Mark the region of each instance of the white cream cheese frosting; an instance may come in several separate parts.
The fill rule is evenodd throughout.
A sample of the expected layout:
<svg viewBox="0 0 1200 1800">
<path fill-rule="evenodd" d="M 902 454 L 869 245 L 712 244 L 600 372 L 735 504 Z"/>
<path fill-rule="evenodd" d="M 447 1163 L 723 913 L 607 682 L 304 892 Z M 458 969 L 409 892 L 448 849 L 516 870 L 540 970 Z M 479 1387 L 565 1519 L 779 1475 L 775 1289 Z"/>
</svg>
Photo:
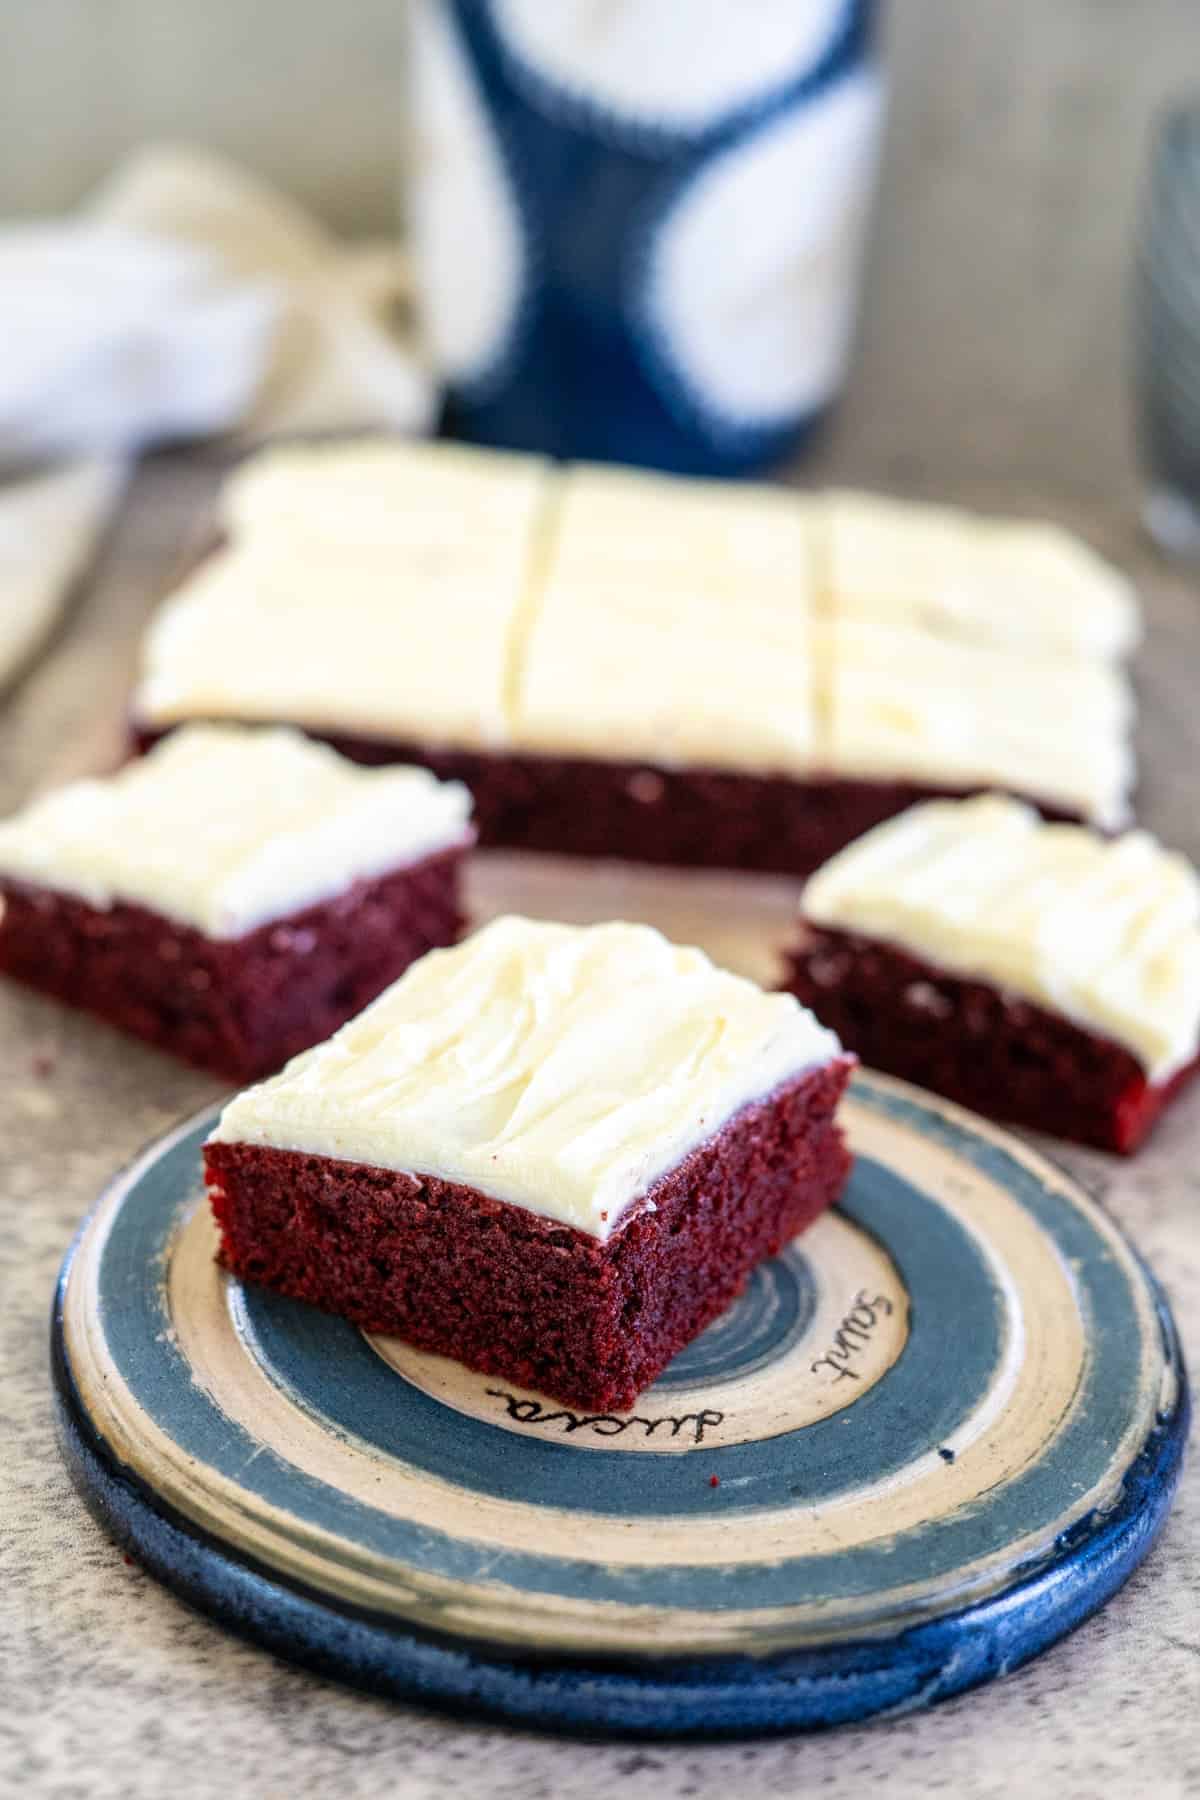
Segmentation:
<svg viewBox="0 0 1200 1800">
<path fill-rule="evenodd" d="M 1137 609 L 1124 579 L 1057 527 L 976 520 L 971 515 L 853 495 L 804 496 L 765 484 L 732 484 L 581 465 L 557 473 L 535 456 L 379 441 L 274 449 L 244 464 L 227 485 L 221 513 L 231 543 L 194 573 L 159 612 L 146 640 L 134 716 L 151 728 L 198 717 L 273 722 L 396 742 L 787 775 L 911 780 L 938 786 L 1002 785 L 1106 826 L 1123 821 L 1132 772 L 1129 689 L 1117 659 L 1137 638 Z"/>
<path fill-rule="evenodd" d="M 254 537 L 218 553 L 203 564 L 159 611 L 146 638 L 134 713 L 140 723 L 156 727 L 196 718 L 296 724 L 321 731 L 456 745 L 499 746 L 506 742 L 505 698 L 510 636 L 523 589 L 522 556 L 434 548 L 397 557 L 388 552 L 298 536 L 267 542 Z"/>
<path fill-rule="evenodd" d="M 1003 797 L 989 795 L 967 801 L 920 804 L 863 836 L 823 866 L 804 888 L 801 914 L 815 925 L 878 938 L 956 974 L 982 979 L 1055 1011 L 1129 1049 L 1156 1083 L 1165 1080 L 1196 1055 L 1200 1036 L 1200 880 L 1190 864 L 1142 831 L 1107 840 L 1079 826 L 1044 824 L 1030 809 Z"/>
<path fill-rule="evenodd" d="M 201 565 L 168 600 L 146 634 L 134 711 L 139 722 L 156 727 L 196 717 L 299 724 L 316 730 L 471 747 L 499 746 L 507 741 L 506 701 L 514 632 L 527 591 L 548 467 L 538 458 L 367 439 L 357 444 L 279 448 L 247 461 L 226 486 L 221 514 L 232 542 Z"/>
<path fill-rule="evenodd" d="M 813 760 L 814 722 L 810 644 L 812 576 L 806 508 L 787 490 L 581 468 L 563 478 L 545 563 L 545 582 L 525 641 L 512 728 L 514 745 L 546 753 L 770 771 L 807 772 Z"/>
<path fill-rule="evenodd" d="M 174 732 L 147 755 L 108 778 L 79 781 L 45 795 L 0 826 L 0 875 L 76 897 L 105 911 L 117 902 L 140 904 L 217 939 L 230 939 L 340 893 L 356 881 L 377 877 L 469 839 L 470 796 L 461 784 L 440 782 L 426 770 L 404 766 L 363 769 L 291 730 L 195 725 Z"/>
<path fill-rule="evenodd" d="M 344 545 L 369 541 L 387 542 L 400 549 L 415 540 L 461 542 L 483 536 L 523 539 L 541 502 L 551 466 L 542 457 L 449 444 L 399 441 L 394 438 L 365 438 L 358 440 L 281 446 L 260 452 L 242 463 L 225 482 L 219 502 L 219 523 L 235 537 L 281 532 L 331 536 Z"/>
<path fill-rule="evenodd" d="M 939 640 L 927 632 L 855 620 L 822 627 L 827 765 L 837 775 L 880 780 L 912 780 L 946 788 L 1002 787 L 1109 828 L 1125 822 L 1133 770 L 1130 730 L 1134 708 L 1125 672 L 1099 661 L 1043 659 L 1005 648 Z"/>
<path fill-rule="evenodd" d="M 900 501 L 873 494 L 835 491 L 823 497 L 817 514 L 823 589 L 835 616 L 914 626 L 970 642 L 1026 649 L 1038 655 L 1119 658 L 1134 649 L 1141 631 L 1139 606 L 1131 582 L 1076 536 L 1049 521 L 989 519 L 957 509 Z"/>
<path fill-rule="evenodd" d="M 838 1041 L 789 995 L 765 993 L 751 982 L 717 969 L 700 950 L 676 947 L 651 927 L 620 922 L 580 928 L 506 916 L 452 949 L 430 952 L 335 1037 L 294 1059 L 280 1074 L 234 1098 L 222 1115 L 213 1141 L 249 1143 L 432 1176 L 462 1184 L 604 1239 L 649 1186 L 750 1103 L 839 1054 Z"/>
</svg>

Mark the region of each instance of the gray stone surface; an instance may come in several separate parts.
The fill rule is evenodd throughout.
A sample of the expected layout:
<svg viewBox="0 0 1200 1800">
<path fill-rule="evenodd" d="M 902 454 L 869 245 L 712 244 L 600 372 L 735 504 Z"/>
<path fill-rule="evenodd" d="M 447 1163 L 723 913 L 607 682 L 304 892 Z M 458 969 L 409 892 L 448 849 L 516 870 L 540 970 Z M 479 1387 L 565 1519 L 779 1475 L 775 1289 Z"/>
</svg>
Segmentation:
<svg viewBox="0 0 1200 1800">
<path fill-rule="evenodd" d="M 44 1328 L 55 1271 L 76 1224 L 108 1176 L 147 1139 L 216 1093 L 207 1079 L 35 998 L 4 990 L 0 1013 L 0 1793 L 75 1800 L 410 1796 L 582 1797 L 618 1789 L 630 1800 L 717 1796 L 992 1796 L 1050 1793 L 1058 1800 L 1149 1794 L 1172 1800 L 1200 1792 L 1200 1484 L 1191 1471 L 1160 1547 L 1106 1611 L 1030 1668 L 931 1714 L 824 1737 L 706 1748 L 584 1745 L 466 1724 L 362 1698 L 288 1669 L 192 1615 L 115 1551 L 72 1494 L 54 1450 Z M 1196 25 L 1186 0 L 1132 6 L 1094 0 L 965 7 L 908 7 L 898 49 L 901 89 L 854 386 L 828 444 L 803 476 L 863 479 L 1010 508 L 1028 504 L 1078 525 L 1140 574 L 1152 629 L 1139 663 L 1143 819 L 1198 858 L 1200 591 L 1143 552 L 1133 522 L 1135 499 L 1121 381 L 1121 274 L 1137 152 L 1149 102 L 1175 80 Z M 212 489 L 212 464 L 163 458 L 142 475 L 99 568 L 55 645 L 0 706 L 0 812 L 39 786 L 101 762 L 115 751 L 133 644 L 142 621 Z M 1200 1366 L 1200 1091 L 1180 1105 L 1136 1163 L 1061 1153 L 1136 1238 L 1172 1295 L 1194 1365 Z"/>
</svg>

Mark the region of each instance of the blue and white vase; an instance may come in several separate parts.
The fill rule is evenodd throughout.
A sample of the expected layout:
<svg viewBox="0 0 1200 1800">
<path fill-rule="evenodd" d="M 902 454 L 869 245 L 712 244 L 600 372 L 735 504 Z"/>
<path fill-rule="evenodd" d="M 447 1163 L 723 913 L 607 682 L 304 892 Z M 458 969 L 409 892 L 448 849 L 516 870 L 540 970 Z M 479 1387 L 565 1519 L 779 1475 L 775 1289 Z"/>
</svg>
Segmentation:
<svg viewBox="0 0 1200 1800">
<path fill-rule="evenodd" d="M 475 441 L 701 473 L 735 473 L 774 461 L 803 439 L 834 398 L 844 370 L 882 113 L 882 84 L 871 49 L 871 0 L 414 0 L 413 15 L 413 147 L 409 193 L 422 319 L 446 392 L 448 428 Z"/>
</svg>

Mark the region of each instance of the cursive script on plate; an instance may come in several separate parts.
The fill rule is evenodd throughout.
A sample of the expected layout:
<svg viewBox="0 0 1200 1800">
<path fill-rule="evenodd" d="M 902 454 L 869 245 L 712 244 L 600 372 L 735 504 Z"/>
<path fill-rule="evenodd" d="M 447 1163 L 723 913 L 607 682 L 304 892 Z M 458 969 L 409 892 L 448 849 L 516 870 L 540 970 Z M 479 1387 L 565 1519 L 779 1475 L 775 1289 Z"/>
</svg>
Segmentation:
<svg viewBox="0 0 1200 1800">
<path fill-rule="evenodd" d="M 616 1438 L 632 1429 L 639 1429 L 649 1438 L 661 1431 L 664 1437 L 676 1438 L 690 1434 L 693 1443 L 703 1443 L 705 1430 L 723 1424 L 725 1413 L 711 1409 L 676 1416 L 664 1415 L 657 1417 L 580 1413 L 564 1409 L 546 1410 L 537 1400 L 521 1398 L 505 1390 L 487 1388 L 487 1395 L 504 1401 L 509 1419 L 522 1424 L 540 1426 L 554 1425 L 568 1435 L 585 1429 L 595 1436 Z"/>
<path fill-rule="evenodd" d="M 835 1382 L 847 1379 L 857 1381 L 861 1379 L 860 1374 L 850 1366 L 868 1344 L 880 1318 L 891 1315 L 894 1310 L 893 1302 L 885 1295 L 870 1296 L 865 1289 L 855 1294 L 853 1306 L 842 1320 L 827 1351 L 811 1363 L 810 1370 L 815 1374 L 822 1369 L 830 1370 Z"/>
</svg>

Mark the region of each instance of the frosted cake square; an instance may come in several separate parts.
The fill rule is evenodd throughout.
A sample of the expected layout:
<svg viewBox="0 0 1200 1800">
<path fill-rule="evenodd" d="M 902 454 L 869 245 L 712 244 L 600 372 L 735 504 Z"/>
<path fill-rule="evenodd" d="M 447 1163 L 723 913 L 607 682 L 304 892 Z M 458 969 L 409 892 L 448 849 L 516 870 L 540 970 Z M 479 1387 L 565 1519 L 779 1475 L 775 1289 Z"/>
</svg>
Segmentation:
<svg viewBox="0 0 1200 1800">
<path fill-rule="evenodd" d="M 604 1412 L 629 1405 L 676 1353 L 727 1306 L 757 1262 L 777 1251 L 840 1194 L 850 1161 L 834 1116 L 853 1061 L 793 996 L 769 994 L 643 925 L 564 926 L 505 917 L 454 948 L 429 954 L 340 1033 L 229 1103 L 205 1151 L 206 1177 L 228 1267 L 241 1276 L 570 1404 Z"/>
<path fill-rule="evenodd" d="M 295 731 L 198 725 L 173 733 L 145 758 L 106 778 L 76 782 L 40 798 L 0 827 L 0 971 L 235 1082 L 255 1079 L 337 1028 L 429 948 L 453 942 L 459 929 L 458 871 L 472 839 L 469 793 L 418 768 L 363 769 Z"/>
<path fill-rule="evenodd" d="M 969 801 L 919 805 L 854 842 L 808 880 L 801 901 L 802 936 L 791 958 L 790 986 L 870 1065 L 906 1077 L 988 1115 L 1122 1153 L 1136 1149 L 1170 1100 L 1195 1073 L 1200 1046 L 1200 881 L 1189 864 L 1141 831 L 1110 840 L 1078 826 L 1048 823 L 1010 799 L 989 795 Z"/>
</svg>

